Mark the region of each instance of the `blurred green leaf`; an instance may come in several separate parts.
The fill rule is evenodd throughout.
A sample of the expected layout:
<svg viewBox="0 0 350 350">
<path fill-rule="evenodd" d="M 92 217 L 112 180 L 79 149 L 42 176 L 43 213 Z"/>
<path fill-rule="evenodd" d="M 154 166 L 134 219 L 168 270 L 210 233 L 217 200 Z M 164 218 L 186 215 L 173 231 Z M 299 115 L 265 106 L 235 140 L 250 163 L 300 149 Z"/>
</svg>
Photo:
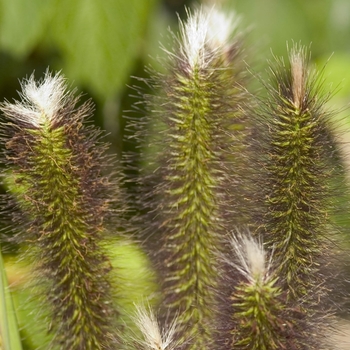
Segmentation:
<svg viewBox="0 0 350 350">
<path fill-rule="evenodd" d="M 15 56 L 22 58 L 30 53 L 30 52 L 40 40 L 42 36 L 46 33 L 46 27 L 50 18 L 52 15 L 53 5 L 57 0 L 32 0 L 28 1 L 18 0 L 0 0 L 1 11 L 0 20 L 0 45 L 2 50 L 6 50 Z"/>
<path fill-rule="evenodd" d="M 279 56 L 287 54 L 286 43 L 297 42 L 301 41 L 305 45 L 309 45 L 312 41 L 312 47 L 313 57 L 317 56 L 325 51 L 334 50 L 333 40 L 328 37 L 331 27 L 332 13 L 335 2 L 340 0 L 286 0 L 282 1 L 278 0 L 268 0 L 264 1 L 256 0 L 224 0 L 224 2 L 230 10 L 236 11 L 241 17 L 245 26 L 250 29 L 249 32 L 253 45 L 260 51 L 264 50 L 262 57 L 271 54 L 268 52 L 270 47 L 275 55 Z"/>
<path fill-rule="evenodd" d="M 8 287 L 7 279 L 4 265 L 2 257 L 1 248 L 0 249 L 0 348 L 3 350 L 22 350 L 20 335 L 17 322 L 16 315 L 12 299 L 11 293 Z"/>
<path fill-rule="evenodd" d="M 94 91 L 101 97 L 107 98 L 124 86 L 132 69 L 133 61 L 139 52 L 145 32 L 147 20 L 157 0 L 132 0 L 124 1 L 106 0 L 102 1 L 98 0 L 61 0 L 57 5 L 54 19 L 52 24 L 53 36 L 63 51 L 66 64 L 65 71 L 66 75 L 92 87 Z"/>
<path fill-rule="evenodd" d="M 88 87 L 103 100 L 108 99 L 123 88 L 130 75 L 135 60 L 142 50 L 143 41 L 147 32 L 147 24 L 155 6 L 158 0 L 130 0 L 126 1 L 106 0 L 44 0 L 0 0 L 0 49 L 20 59 L 24 59 L 37 47 L 44 44 L 54 50 L 58 49 L 58 54 L 62 60 L 58 68 L 63 69 L 64 73 L 68 78 Z"/>
</svg>

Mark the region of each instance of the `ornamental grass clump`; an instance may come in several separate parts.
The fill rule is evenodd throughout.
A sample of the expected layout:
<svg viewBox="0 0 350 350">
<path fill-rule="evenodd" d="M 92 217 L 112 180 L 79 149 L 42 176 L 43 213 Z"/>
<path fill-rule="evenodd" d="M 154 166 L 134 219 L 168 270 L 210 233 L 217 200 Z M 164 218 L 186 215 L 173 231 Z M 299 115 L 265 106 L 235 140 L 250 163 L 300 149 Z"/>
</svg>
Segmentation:
<svg viewBox="0 0 350 350">
<path fill-rule="evenodd" d="M 30 278 L 35 281 L 53 340 L 48 347 L 61 350 L 130 349 L 178 350 L 335 350 L 337 345 L 328 343 L 340 294 L 334 299 L 335 282 L 344 250 L 333 215 L 339 215 L 336 183 L 339 178 L 344 193 L 348 192 L 344 177 L 344 167 L 331 113 L 325 107 L 331 94 L 325 92 L 321 76 L 310 68 L 308 49 L 295 44 L 289 52 L 289 63 L 279 60 L 270 64 L 269 82 L 263 82 L 268 97 L 259 99 L 250 91 L 243 37 L 235 14 L 228 15 L 217 9 L 203 7 L 189 12 L 186 22 L 180 21 L 180 35 L 173 35 L 174 49 L 165 49 L 164 73 L 149 71 L 151 78 L 144 81 L 153 92 L 152 96 L 140 94 L 147 116 L 129 123 L 130 130 L 137 130 L 133 136 L 141 149 L 142 161 L 137 178 L 128 179 L 139 192 L 128 197 L 123 195 L 123 171 L 135 174 L 135 169 L 117 167 L 113 156 L 109 156 L 100 131 L 87 123 L 93 109 L 90 102 L 79 105 L 77 97 L 69 91 L 61 74 L 53 75 L 47 72 L 41 81 L 35 82 L 33 75 L 22 83 L 21 101 L 2 103 L 1 140 L 3 144 L 3 181 L 8 190 L 6 197 L 7 213 L 11 215 L 15 232 L 13 239 L 33 264 L 35 272 Z M 115 253 L 110 232 L 119 237 L 119 230 L 132 232 L 145 250 L 158 278 L 159 290 L 134 301 L 135 313 L 125 301 L 123 308 L 115 305 L 117 291 L 137 289 L 128 278 L 115 280 L 115 271 L 106 250 Z M 7 281 L 0 279 L 0 307 L 3 307 Z M 1 327 L 6 317 L 0 317 L 0 337 L 9 337 L 8 329 Z M 132 260 L 122 266 L 126 275 L 132 275 Z M 118 214 L 127 208 L 133 209 L 127 212 L 128 223 Z M 128 167 L 136 160 L 129 154 L 124 158 Z"/>
</svg>

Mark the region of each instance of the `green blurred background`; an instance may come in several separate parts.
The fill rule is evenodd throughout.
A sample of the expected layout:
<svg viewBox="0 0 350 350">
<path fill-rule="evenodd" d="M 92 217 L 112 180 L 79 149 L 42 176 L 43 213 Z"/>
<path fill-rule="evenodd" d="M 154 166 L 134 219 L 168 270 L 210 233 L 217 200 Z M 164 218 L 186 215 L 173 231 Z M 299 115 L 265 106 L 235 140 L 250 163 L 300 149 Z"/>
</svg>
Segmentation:
<svg viewBox="0 0 350 350">
<path fill-rule="evenodd" d="M 131 76 L 147 77 L 144 67 L 149 65 L 158 70 L 163 69 L 156 58 L 166 55 L 160 48 L 160 42 L 166 47 L 171 46 L 169 28 L 177 32 L 178 17 L 186 19 L 185 6 L 219 3 L 227 11 L 235 11 L 241 18 L 241 29 L 247 33 L 248 59 L 254 63 L 252 70 L 263 74 L 272 55 L 285 56 L 287 43 L 298 42 L 311 47 L 313 61 L 321 69 L 326 65 L 324 76 L 327 84 L 331 84 L 336 94 L 330 103 L 333 109 L 344 109 L 350 101 L 350 0 L 228 0 L 224 1 L 148 0 L 0 0 L 0 101 L 18 99 L 17 92 L 20 88 L 20 80 L 27 78 L 34 72 L 37 79 L 41 78 L 46 70 L 59 71 L 66 77 L 71 87 L 84 94 L 83 99 L 92 99 L 96 106 L 94 117 L 95 123 L 109 133 L 108 140 L 111 144 L 111 151 L 120 157 L 123 152 L 135 150 L 133 144 L 124 142 L 126 132 L 124 115 L 142 116 L 132 106 L 137 100 L 133 86 L 138 85 L 147 92 L 147 86 Z M 143 289 L 142 280 L 151 278 L 141 270 L 147 263 L 136 246 L 125 246 L 117 250 L 121 265 L 126 267 L 129 276 L 134 274 L 134 283 L 140 283 L 139 290 Z M 12 257 L 7 253 L 8 277 L 15 291 L 29 278 L 25 264 L 12 263 Z M 28 336 L 25 348 L 31 349 L 41 345 L 41 338 Z M 30 326 L 33 307 L 29 306 L 23 311 L 22 320 Z M 24 302 L 33 291 L 27 289 L 14 296 Z M 137 297 L 129 292 L 135 288 L 126 288 L 125 295 L 129 295 L 129 301 Z M 346 125 L 348 112 L 345 108 L 341 115 Z M 35 328 L 29 330 L 26 334 L 38 332 Z M 11 247 L 4 252 L 12 253 Z"/>
</svg>

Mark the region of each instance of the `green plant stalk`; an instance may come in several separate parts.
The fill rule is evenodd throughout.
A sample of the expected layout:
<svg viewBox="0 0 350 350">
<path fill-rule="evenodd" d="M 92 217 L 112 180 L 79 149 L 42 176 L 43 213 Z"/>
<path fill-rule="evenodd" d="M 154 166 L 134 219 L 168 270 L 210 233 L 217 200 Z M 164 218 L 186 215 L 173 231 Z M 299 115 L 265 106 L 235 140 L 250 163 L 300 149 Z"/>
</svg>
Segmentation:
<svg viewBox="0 0 350 350">
<path fill-rule="evenodd" d="M 171 318 L 177 317 L 176 343 L 187 349 L 210 349 L 213 341 L 213 318 L 216 300 L 217 274 L 215 251 L 222 249 L 220 236 L 224 236 L 233 219 L 228 213 L 229 203 L 225 201 L 226 196 L 234 187 L 232 179 L 237 175 L 237 170 L 232 164 L 232 159 L 238 152 L 236 140 L 241 138 L 245 131 L 244 119 L 237 102 L 242 100 L 244 95 L 239 86 L 243 79 L 242 72 L 238 67 L 242 66 L 240 51 L 236 41 L 226 37 L 224 43 L 215 44 L 208 24 L 212 19 L 228 21 L 220 12 L 199 10 L 193 14 L 189 14 L 187 24 L 181 25 L 182 33 L 177 49 L 168 62 L 168 75 L 159 77 L 153 85 L 165 93 L 151 105 L 164 106 L 158 113 L 159 119 L 164 125 L 160 142 L 161 150 L 158 155 L 160 166 L 156 173 L 161 179 L 152 191 L 154 203 L 151 218 L 143 221 L 152 223 L 153 234 L 159 234 L 161 245 L 155 259 L 160 273 L 164 296 L 164 313 Z M 230 26 L 230 37 L 233 30 Z"/>
<path fill-rule="evenodd" d="M 104 232 L 104 220 L 108 214 L 110 198 L 105 193 L 114 186 L 101 173 L 105 160 L 104 155 L 105 147 L 99 143 L 98 131 L 84 125 L 84 120 L 91 112 L 91 106 L 85 105 L 76 110 L 76 100 L 71 94 L 66 93 L 63 79 L 59 76 L 52 77 L 47 73 L 42 83 L 37 85 L 32 78 L 23 87 L 23 102 L 12 105 L 7 103 L 1 107 L 9 121 L 5 126 L 5 133 L 8 137 L 5 165 L 12 167 L 16 181 L 25 191 L 16 194 L 17 205 L 22 211 L 18 220 L 22 224 L 16 237 L 19 243 L 26 242 L 31 247 L 28 253 L 32 256 L 37 267 L 37 278 L 42 281 L 43 291 L 51 305 L 51 328 L 55 332 L 54 345 L 66 349 L 111 349 L 115 347 L 116 339 L 113 319 L 116 315 L 112 303 L 112 295 L 110 289 L 111 277 L 109 273 L 111 266 L 102 246 L 102 239 Z M 28 117 L 32 111 L 34 116 Z"/>
<path fill-rule="evenodd" d="M 0 349 L 5 350 L 20 350 L 22 349 L 20 333 L 18 327 L 15 310 L 12 299 L 11 292 L 8 285 L 5 268 L 2 256 L 1 247 L 0 248 L 0 313 Z"/>
</svg>

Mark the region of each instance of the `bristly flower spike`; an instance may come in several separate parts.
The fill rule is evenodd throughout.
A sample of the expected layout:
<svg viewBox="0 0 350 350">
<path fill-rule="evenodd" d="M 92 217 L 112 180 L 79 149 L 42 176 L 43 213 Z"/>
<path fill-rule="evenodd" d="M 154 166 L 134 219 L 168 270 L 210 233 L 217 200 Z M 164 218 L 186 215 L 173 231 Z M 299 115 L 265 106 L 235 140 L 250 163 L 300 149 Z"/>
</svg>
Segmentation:
<svg viewBox="0 0 350 350">
<path fill-rule="evenodd" d="M 322 80 L 315 70 L 310 69 L 310 57 L 306 48 L 295 44 L 289 52 L 289 65 L 280 59 L 270 67 L 270 82 L 267 86 L 268 97 L 262 108 L 256 112 L 256 159 L 258 192 L 254 199 L 260 198 L 256 223 L 258 227 L 257 232 L 262 236 L 267 250 L 274 249 L 275 268 L 280 280 L 282 291 L 287 295 L 286 307 L 290 309 L 299 309 L 301 313 L 300 319 L 305 320 L 305 327 L 298 333 L 298 337 L 309 344 L 307 349 L 321 348 L 323 330 L 327 325 L 330 313 L 325 303 L 319 300 L 328 300 L 329 292 L 333 287 L 329 281 L 331 276 L 326 276 L 325 272 L 332 261 L 333 248 L 331 241 L 335 242 L 335 229 L 331 219 L 334 213 L 334 202 L 332 198 L 337 195 L 331 191 L 335 187 L 332 183 L 338 174 L 338 169 L 330 157 L 339 147 L 333 134 L 334 128 L 330 113 L 325 106 L 329 96 L 322 91 Z"/>
<path fill-rule="evenodd" d="M 222 263 L 225 268 L 221 283 L 225 283 L 229 291 L 222 301 L 219 324 L 221 329 L 218 333 L 218 348 L 224 350 L 237 349 L 262 350 L 295 349 L 299 339 L 293 336 L 291 329 L 292 323 L 290 319 L 291 313 L 288 313 L 284 303 L 282 290 L 279 285 L 279 278 L 273 265 L 273 254 L 266 253 L 262 243 L 248 231 L 244 234 L 237 232 L 233 232 L 229 242 L 230 249 L 225 255 L 221 256 Z"/>
<path fill-rule="evenodd" d="M 330 192 L 330 181 L 334 172 L 330 165 L 328 157 L 331 148 L 336 145 L 329 143 L 329 136 L 333 131 L 329 116 L 324 106 L 327 96 L 323 96 L 316 75 L 309 70 L 306 49 L 296 46 L 289 51 L 290 68 L 284 67 L 281 63 L 272 69 L 272 85 L 269 89 L 270 96 L 259 120 L 263 123 L 258 147 L 263 147 L 265 164 L 260 164 L 258 169 L 267 169 L 266 175 L 260 174 L 259 178 L 267 181 L 262 182 L 266 214 L 263 215 L 259 224 L 264 233 L 264 240 L 267 246 L 275 248 L 275 256 L 280 262 L 280 271 L 285 278 L 291 296 L 300 297 L 305 296 L 315 285 L 319 284 L 317 271 L 325 242 L 325 234 L 330 231 L 327 227 L 331 215 Z"/>
<path fill-rule="evenodd" d="M 147 185 L 154 184 L 143 202 L 148 211 L 147 217 L 141 220 L 150 226 L 144 228 L 144 233 L 157 242 L 158 248 L 151 247 L 151 252 L 160 275 L 164 299 L 164 314 L 178 315 L 175 339 L 183 349 L 200 350 L 211 349 L 215 324 L 216 291 L 218 274 L 215 259 L 216 250 L 220 250 L 222 239 L 229 231 L 236 219 L 243 217 L 240 213 L 242 194 L 240 183 L 242 166 L 242 139 L 247 133 L 247 123 L 242 108 L 247 96 L 243 88 L 246 76 L 241 44 L 237 37 L 237 21 L 235 16 L 227 16 L 214 8 L 200 8 L 193 12 L 188 11 L 188 20 L 180 23 L 180 34 L 174 52 L 168 52 L 168 72 L 162 76 L 156 76 L 150 84 L 161 91 L 161 96 L 148 99 L 153 122 L 156 118 L 161 127 L 160 140 L 154 134 L 151 143 L 159 146 L 156 171 L 147 180 Z M 143 130 L 140 134 L 141 139 L 147 131 Z"/>
<path fill-rule="evenodd" d="M 113 349 L 116 341 L 115 312 L 112 302 L 110 263 L 102 245 L 106 229 L 107 219 L 111 218 L 111 203 L 118 194 L 112 177 L 103 175 L 103 171 L 115 164 L 111 158 L 106 156 L 106 147 L 100 140 L 100 131 L 86 124 L 86 119 L 91 115 L 92 109 L 90 102 L 76 108 L 77 99 L 68 90 L 64 79 L 61 74 L 53 75 L 47 72 L 43 80 L 37 83 L 32 76 L 22 83 L 22 100 L 14 103 L 5 102 L 0 106 L 3 113 L 2 133 L 6 148 L 4 163 L 12 172 L 15 186 L 20 187 L 12 195 L 19 210 L 13 214 L 17 232 L 16 241 L 27 246 L 27 255 L 32 257 L 37 270 L 36 276 L 51 306 L 49 313 L 54 334 L 54 345 L 63 349 L 80 350 Z"/>
</svg>

